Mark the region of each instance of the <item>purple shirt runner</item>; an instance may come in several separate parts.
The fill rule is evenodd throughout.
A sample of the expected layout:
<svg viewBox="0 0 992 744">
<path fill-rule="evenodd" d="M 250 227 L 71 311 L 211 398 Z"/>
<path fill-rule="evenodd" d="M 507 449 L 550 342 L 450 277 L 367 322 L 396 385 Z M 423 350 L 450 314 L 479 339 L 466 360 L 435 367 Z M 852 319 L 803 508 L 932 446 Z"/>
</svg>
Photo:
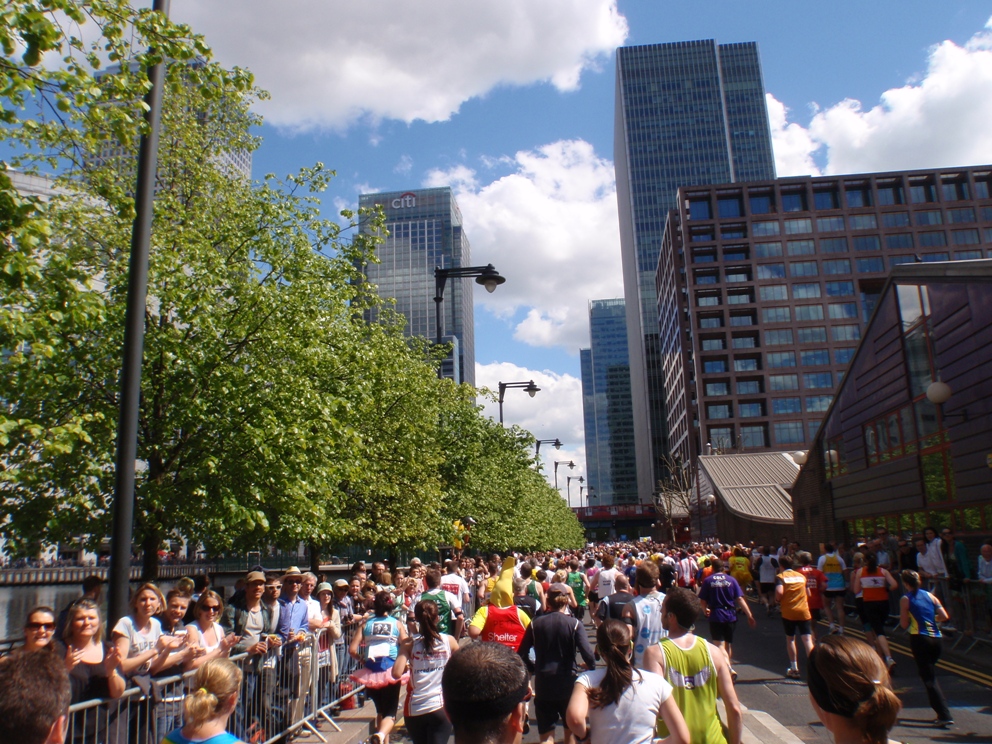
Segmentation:
<svg viewBox="0 0 992 744">
<path fill-rule="evenodd" d="M 709 618 L 710 622 L 719 622 L 724 623 L 735 622 L 737 618 L 735 604 L 736 599 L 744 595 L 736 579 L 726 573 L 715 573 L 705 579 L 701 586 L 699 598 L 706 603 L 711 612 Z"/>
</svg>

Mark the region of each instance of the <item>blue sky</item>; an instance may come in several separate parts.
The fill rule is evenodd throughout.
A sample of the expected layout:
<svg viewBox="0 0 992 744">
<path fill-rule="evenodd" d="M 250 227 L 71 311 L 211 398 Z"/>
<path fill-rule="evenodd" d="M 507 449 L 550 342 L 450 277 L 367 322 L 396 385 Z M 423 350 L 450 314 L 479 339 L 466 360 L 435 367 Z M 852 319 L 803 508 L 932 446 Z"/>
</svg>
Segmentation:
<svg viewBox="0 0 992 744">
<path fill-rule="evenodd" d="M 849 172 L 992 162 L 992 140 L 987 123 L 992 117 L 992 1 L 839 0 L 835 3 L 612 0 L 503 0 L 488 5 L 467 0 L 433 0 L 429 3 L 232 0 L 174 0 L 172 15 L 205 35 L 221 62 L 249 67 L 273 98 L 259 109 L 267 118 L 262 148 L 254 156 L 254 174 L 285 174 L 319 160 L 339 173 L 323 202 L 327 217 L 356 204 L 359 193 L 451 184 L 461 205 L 475 263 L 493 263 L 509 280 L 495 295 L 477 294 L 476 351 L 479 384 L 534 378 L 543 390 L 534 400 L 507 392 L 506 418 L 545 438 L 559 437 L 569 445 L 558 456 L 583 461 L 577 349 L 587 341 L 587 300 L 622 295 L 612 164 L 614 104 L 614 47 L 706 38 L 721 42 L 758 41 L 768 95 L 779 174 Z"/>
</svg>

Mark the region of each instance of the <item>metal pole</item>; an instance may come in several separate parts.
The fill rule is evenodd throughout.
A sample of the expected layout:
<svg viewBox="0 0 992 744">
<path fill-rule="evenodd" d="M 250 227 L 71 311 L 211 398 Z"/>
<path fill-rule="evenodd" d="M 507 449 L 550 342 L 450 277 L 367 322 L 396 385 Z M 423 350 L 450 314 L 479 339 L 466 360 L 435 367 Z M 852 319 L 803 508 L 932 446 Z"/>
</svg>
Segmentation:
<svg viewBox="0 0 992 744">
<path fill-rule="evenodd" d="M 572 478 L 573 477 L 569 476 L 567 478 L 567 501 L 569 508 L 571 508 L 570 495 L 570 482 Z"/>
<path fill-rule="evenodd" d="M 149 258 L 158 144 L 162 104 L 164 64 L 160 62 L 149 69 L 150 88 L 145 99 L 148 108 L 145 115 L 148 131 L 140 139 L 135 205 L 136 215 L 133 225 L 129 269 L 117 444 L 113 522 L 108 607 L 108 624 L 111 628 L 127 612 L 132 546 L 135 471 Z M 153 10 L 168 18 L 169 0 L 154 0 Z"/>
<path fill-rule="evenodd" d="M 557 472 L 559 463 L 557 460 L 554 464 L 554 471 L 555 487 L 557 491 L 559 489 L 557 477 Z"/>
<path fill-rule="evenodd" d="M 442 344 L 443 330 L 443 318 L 442 307 L 445 278 L 440 267 L 435 267 L 435 296 L 434 298 L 436 310 L 436 346 Z M 439 363 L 438 374 L 439 379 L 443 379 L 443 361 Z"/>
</svg>

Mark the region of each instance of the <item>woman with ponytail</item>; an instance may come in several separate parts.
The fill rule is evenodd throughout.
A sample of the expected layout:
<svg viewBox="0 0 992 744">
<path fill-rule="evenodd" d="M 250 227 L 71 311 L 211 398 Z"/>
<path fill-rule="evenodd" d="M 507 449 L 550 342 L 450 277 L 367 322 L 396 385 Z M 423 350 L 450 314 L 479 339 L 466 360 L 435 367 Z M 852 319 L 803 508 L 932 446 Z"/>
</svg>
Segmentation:
<svg viewBox="0 0 992 744">
<path fill-rule="evenodd" d="M 399 644 L 399 653 L 391 670 L 394 679 L 401 679 L 409 663 L 410 671 L 404 714 L 406 727 L 413 744 L 446 744 L 452 732 L 452 726 L 444 711 L 441 685 L 442 675 L 447 662 L 459 647 L 454 637 L 440 632 L 438 628 L 439 621 L 437 603 L 427 600 L 416 603 L 413 614 L 418 625 L 419 634 L 407 637 Z"/>
<path fill-rule="evenodd" d="M 809 657 L 808 672 L 808 685 L 812 705 L 822 723 L 831 734 L 835 744 L 897 744 L 888 738 L 888 733 L 896 721 L 902 703 L 891 689 L 887 668 L 873 648 L 864 642 L 848 636 L 828 635 L 820 640 Z"/>
<path fill-rule="evenodd" d="M 920 676 L 924 683 L 931 706 L 938 715 L 933 725 L 943 728 L 951 726 L 954 722 L 936 676 L 936 665 L 941 654 L 941 633 L 938 623 L 949 621 L 949 615 L 937 597 L 922 588 L 919 573 L 908 569 L 902 572 L 901 577 L 907 592 L 900 600 L 900 626 L 910 632 L 910 646 Z"/>
<path fill-rule="evenodd" d="M 613 618 L 604 621 L 597 630 L 597 649 L 606 666 L 581 674 L 575 684 L 566 714 L 566 724 L 579 742 L 590 740 L 591 744 L 650 744 L 654 739 L 657 720 L 661 717 L 671 735 L 662 741 L 672 744 L 689 743 L 690 733 L 672 694 L 672 687 L 661 675 L 636 669 L 632 665 L 633 646 L 628 625 Z"/>
<path fill-rule="evenodd" d="M 235 710 L 242 681 L 242 672 L 236 665 L 225 658 L 213 658 L 199 668 L 195 676 L 192 690 L 186 697 L 184 703 L 184 726 L 171 732 L 163 739 L 162 744 L 242 744 L 241 740 L 226 731 L 228 720 Z"/>
</svg>

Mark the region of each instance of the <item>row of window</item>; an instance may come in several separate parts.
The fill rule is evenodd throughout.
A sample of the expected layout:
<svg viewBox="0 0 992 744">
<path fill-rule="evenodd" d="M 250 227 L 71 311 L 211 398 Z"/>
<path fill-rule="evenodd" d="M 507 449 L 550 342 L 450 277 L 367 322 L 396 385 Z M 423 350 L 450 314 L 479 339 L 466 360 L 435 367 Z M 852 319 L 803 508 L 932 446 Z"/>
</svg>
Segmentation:
<svg viewBox="0 0 992 744">
<path fill-rule="evenodd" d="M 802 414 L 802 399 L 798 397 L 772 399 L 772 415 L 781 415 Z M 738 403 L 738 417 L 743 418 L 752 418 L 763 417 L 767 415 L 766 401 L 748 401 Z M 706 404 L 707 419 L 726 419 L 733 418 L 732 403 L 726 402 L 719 402 Z M 829 407 L 833 399 L 833 395 L 815 395 L 806 397 L 806 412 L 825 412 Z"/>
<path fill-rule="evenodd" d="M 813 183 L 813 207 L 817 210 L 841 209 L 841 197 L 848 208 L 863 208 L 906 204 L 907 191 L 900 180 L 879 180 L 873 189 L 870 180 L 846 181 L 841 187 L 836 183 Z M 932 176 L 910 178 L 908 191 L 909 203 L 916 204 L 935 203 L 939 192 L 941 201 L 948 202 L 990 198 L 990 177 L 988 173 L 976 173 L 973 189 L 963 173 L 941 178 L 939 185 Z M 744 197 L 741 192 L 716 194 L 716 214 L 721 220 L 746 217 Z M 791 189 L 784 187 L 779 195 L 780 211 L 786 213 L 808 211 L 809 203 L 805 187 Z M 751 215 L 770 214 L 776 212 L 775 195 L 772 191 L 754 191 L 749 192 L 747 205 Z M 710 194 L 690 195 L 687 200 L 688 214 L 690 220 L 708 220 L 714 217 Z"/>
<path fill-rule="evenodd" d="M 800 379 L 798 374 L 792 373 L 784 374 L 771 374 L 767 376 L 768 391 L 774 393 L 800 390 Z M 832 377 L 831 373 L 807 373 L 802 376 L 806 389 L 827 389 L 831 387 Z M 763 379 L 741 379 L 735 381 L 735 388 L 738 395 L 761 394 L 765 392 Z M 707 396 L 729 395 L 730 380 L 706 380 L 704 384 Z M 837 376 L 838 385 L 843 374 L 838 371 Z"/>
<path fill-rule="evenodd" d="M 717 426 L 710 426 L 707 430 L 710 444 L 715 448 L 724 449 L 733 449 L 739 446 L 745 448 L 761 448 L 769 446 L 769 424 L 761 424 L 743 425 L 739 427 L 739 434 L 735 437 L 735 427 Z M 820 421 L 810 421 L 805 428 L 802 421 L 771 422 L 776 445 L 792 445 L 805 443 L 808 430 L 808 437 L 812 439 L 820 425 Z"/>
<path fill-rule="evenodd" d="M 797 367 L 797 356 L 795 352 L 769 352 L 765 356 L 768 369 L 784 369 Z M 828 372 L 803 373 L 804 386 L 809 389 L 833 388 L 832 374 Z M 753 372 L 762 370 L 761 357 L 757 356 L 737 357 L 733 359 L 733 372 Z M 708 358 L 703 360 L 703 374 L 724 374 L 730 372 L 730 361 L 724 357 L 718 358 Z M 800 352 L 804 362 L 803 366 L 822 366 L 830 364 L 827 352 Z"/>
<path fill-rule="evenodd" d="M 814 326 L 802 328 L 771 329 L 764 331 L 765 346 L 775 346 L 816 343 L 821 344 L 827 341 L 827 326 Z M 757 333 L 749 333 L 731 336 L 731 349 L 759 348 Z M 706 336 L 700 339 L 700 350 L 705 351 L 718 351 L 727 349 L 727 343 L 726 336 Z M 854 351 L 844 349 L 836 351 Z"/>
<path fill-rule="evenodd" d="M 956 535 L 965 534 L 988 535 L 992 530 L 992 504 L 982 506 L 975 506 L 956 509 L 933 510 L 906 512 L 896 515 L 886 515 L 848 520 L 844 522 L 849 544 L 858 544 L 865 539 L 875 535 L 877 526 L 885 526 L 891 534 L 903 537 L 921 535 L 928 526 L 940 531 L 945 528 L 953 529 Z"/>
<path fill-rule="evenodd" d="M 751 237 L 760 238 L 813 233 L 813 222 L 809 219 L 784 220 L 781 231 L 778 222 L 751 222 Z M 979 228 L 951 229 L 951 245 L 968 245 L 981 243 Z M 689 242 L 693 244 L 712 242 L 716 240 L 717 232 L 713 226 L 693 226 L 689 233 Z M 720 225 L 719 237 L 722 241 L 748 239 L 747 224 Z M 917 241 L 920 247 L 948 244 L 946 231 L 920 232 Z M 891 248 L 913 247 L 913 237 L 912 232 L 886 235 L 886 245 Z M 878 229 L 876 215 L 870 214 L 849 218 L 851 229 Z M 843 218 L 818 218 L 818 233 L 844 231 Z M 869 238 L 854 237 L 855 247 L 861 250 L 872 250 L 868 247 L 857 247 L 861 245 L 874 245 L 877 251 L 881 241 L 877 235 Z M 918 226 L 940 225 L 940 212 L 918 214 L 923 221 L 917 221 Z M 983 232 L 988 243 L 992 228 L 986 227 Z M 887 227 L 908 227 L 908 214 L 907 219 L 906 225 L 886 224 Z M 935 221 L 925 221 L 932 214 Z M 788 241 L 798 245 L 800 241 Z"/>
<path fill-rule="evenodd" d="M 758 243 L 751 246 L 745 244 L 724 246 L 722 256 L 724 263 L 750 261 L 752 246 L 755 259 L 779 258 L 785 256 L 824 256 L 831 254 L 848 253 L 852 245 L 855 252 L 872 252 L 881 250 L 880 237 L 873 235 L 854 237 L 849 243 L 847 237 L 821 238 L 816 242 L 808 239 L 787 241 L 784 249 L 781 241 Z M 984 237 L 975 229 L 951 231 L 951 245 L 978 245 L 983 242 L 992 244 L 992 228 L 984 228 Z M 917 234 L 917 247 L 942 247 L 948 245 L 946 233 L 941 231 Z M 719 259 L 716 248 L 693 249 L 691 256 L 693 265 L 717 263 Z M 895 250 L 914 247 L 913 234 L 886 235 L 886 248 Z M 981 248 L 955 253 L 955 261 L 982 257 Z M 914 255 L 888 257 L 892 266 L 913 261 Z M 924 260 L 949 260 L 945 252 L 940 259 L 923 254 Z M 749 267 L 741 266 L 736 268 L 740 270 Z"/>
<path fill-rule="evenodd" d="M 823 287 L 818 283 L 796 283 L 791 285 L 791 295 L 794 300 L 817 299 L 826 296 L 831 298 L 855 296 L 854 282 L 846 281 L 827 282 Z M 732 289 L 726 292 L 726 304 L 730 305 L 751 304 L 755 303 L 755 292 L 753 288 Z M 718 290 L 705 290 L 695 292 L 695 306 L 700 307 L 715 307 L 723 304 L 723 293 Z M 759 288 L 759 295 L 762 302 L 788 299 L 787 284 Z M 857 318 L 856 303 L 830 304 L 830 318 Z M 853 313 L 848 311 L 853 305 Z"/>
<path fill-rule="evenodd" d="M 801 305 L 793 308 L 787 306 L 761 308 L 762 322 L 766 324 L 792 322 L 794 317 L 795 321 L 821 321 L 826 319 L 822 305 Z M 729 316 L 729 326 L 734 327 L 747 327 L 757 325 L 757 317 L 755 309 L 745 311 L 732 311 Z M 845 324 L 831 327 L 833 341 L 848 341 L 860 339 L 860 327 Z M 850 308 L 856 303 L 830 303 L 829 307 L 834 309 L 829 310 L 831 319 L 853 319 L 857 318 L 856 309 Z M 721 328 L 725 326 L 723 313 L 707 313 L 699 315 L 698 326 L 701 330 Z"/>
</svg>

